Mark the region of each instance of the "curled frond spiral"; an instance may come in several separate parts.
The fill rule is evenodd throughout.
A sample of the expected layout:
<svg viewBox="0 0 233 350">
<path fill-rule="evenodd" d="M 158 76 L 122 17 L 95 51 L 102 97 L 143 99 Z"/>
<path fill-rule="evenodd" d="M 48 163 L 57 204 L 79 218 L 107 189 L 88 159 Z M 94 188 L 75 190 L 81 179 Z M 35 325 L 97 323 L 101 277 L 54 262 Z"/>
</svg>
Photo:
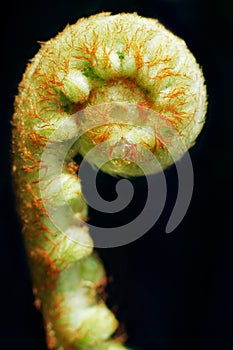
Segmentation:
<svg viewBox="0 0 233 350">
<path fill-rule="evenodd" d="M 18 205 L 33 282 L 36 306 L 42 311 L 44 317 L 48 349 L 70 349 L 119 350 L 126 349 L 119 339 L 112 337 L 118 326 L 115 316 L 106 306 L 99 290 L 104 287 L 106 280 L 103 265 L 93 249 L 93 242 L 85 225 L 75 225 L 79 219 L 85 221 L 88 215 L 80 181 L 76 173 L 78 167 L 73 158 L 79 152 L 84 158 L 94 146 L 98 148 L 104 142 L 109 159 L 100 169 L 114 176 L 134 177 L 142 175 L 139 162 L 146 163 L 148 154 L 145 149 L 157 157 L 163 170 L 181 157 L 184 151 L 176 141 L 178 136 L 187 150 L 193 145 L 203 126 L 206 110 L 206 92 L 202 71 L 183 41 L 166 29 L 157 20 L 140 17 L 136 14 L 111 15 L 107 12 L 81 19 L 75 24 L 68 26 L 54 38 L 44 44 L 28 66 L 19 87 L 19 93 L 15 101 L 15 112 L 13 118 L 13 171 Z M 43 183 L 46 198 L 42 198 L 40 187 L 42 180 L 39 173 L 43 151 L 56 130 L 65 121 L 64 128 L 60 129 L 59 138 L 51 140 L 57 146 L 57 158 L 64 144 L 76 136 L 82 130 L 86 130 L 73 145 L 65 159 L 60 174 Z M 64 234 L 51 221 L 44 204 L 60 210 L 64 204 L 64 198 L 76 215 Z M 97 166 L 102 160 L 101 146 L 99 152 L 89 159 L 93 166 Z M 118 102 L 121 119 L 109 106 Z M 99 106 L 98 115 L 91 112 L 93 106 Z M 147 174 L 158 171 L 148 165 Z M 63 197 L 60 192 L 57 183 L 61 184 Z M 95 126 L 87 128 L 91 120 Z M 74 114 L 79 117 L 70 119 Z"/>
</svg>

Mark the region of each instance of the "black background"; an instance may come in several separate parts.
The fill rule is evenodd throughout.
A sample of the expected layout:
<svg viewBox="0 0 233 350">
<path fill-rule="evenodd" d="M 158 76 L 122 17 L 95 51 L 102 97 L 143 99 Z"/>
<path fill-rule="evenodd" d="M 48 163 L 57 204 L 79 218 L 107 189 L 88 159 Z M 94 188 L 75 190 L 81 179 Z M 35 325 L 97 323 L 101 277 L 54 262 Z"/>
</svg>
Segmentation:
<svg viewBox="0 0 233 350">
<path fill-rule="evenodd" d="M 165 26 L 184 39 L 203 69 L 208 89 L 208 108 L 207 121 L 195 147 L 190 152 L 194 168 L 195 184 L 192 201 L 184 220 L 172 234 L 166 236 L 164 229 L 173 205 L 177 188 L 175 167 L 166 171 L 169 193 L 166 207 L 159 221 L 145 236 L 135 242 L 123 247 L 107 250 L 101 249 L 100 253 L 106 265 L 108 274 L 114 277 L 108 288 L 110 306 L 118 305 L 117 315 L 128 331 L 128 343 L 135 349 L 145 350 L 214 349 L 233 349 L 233 263 L 232 212 L 233 124 L 232 112 L 233 94 L 233 2 L 225 0 L 186 0 L 122 1 L 87 0 L 83 2 L 55 0 L 27 1 L 14 1 L 8 0 L 1 8 L 1 90 L 1 162 L 2 166 L 0 174 L 1 203 L 0 238 L 0 304 L 0 349 L 46 350 L 40 314 L 34 309 L 30 281 L 24 252 L 20 226 L 17 216 L 10 172 L 11 127 L 10 122 L 13 111 L 13 103 L 17 88 L 28 61 L 39 49 L 38 41 L 46 41 L 63 29 L 67 23 L 73 24 L 78 18 L 102 11 L 123 12 L 136 12 L 144 16 L 158 18 Z M 103 194 L 114 193 L 115 180 L 103 175 L 99 179 L 106 187 L 102 190 Z M 139 195 L 143 195 L 146 187 L 143 181 L 134 181 L 137 192 L 135 202 L 139 209 L 141 203 Z M 90 210 L 91 221 L 98 223 L 98 214 Z"/>
</svg>

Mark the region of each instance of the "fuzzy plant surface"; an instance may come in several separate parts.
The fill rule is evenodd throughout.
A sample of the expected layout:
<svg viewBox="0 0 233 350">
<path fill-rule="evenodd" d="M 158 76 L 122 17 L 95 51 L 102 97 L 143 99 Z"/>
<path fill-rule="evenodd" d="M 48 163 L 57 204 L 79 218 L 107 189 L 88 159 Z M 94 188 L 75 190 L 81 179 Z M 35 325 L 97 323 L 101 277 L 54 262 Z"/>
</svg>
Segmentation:
<svg viewBox="0 0 233 350">
<path fill-rule="evenodd" d="M 126 350 L 122 337 L 115 336 L 118 325 L 115 314 L 107 308 L 102 292 L 106 282 L 104 267 L 94 248 L 93 241 L 86 225 L 78 225 L 79 221 L 86 222 L 88 215 L 87 206 L 82 193 L 81 181 L 77 174 L 78 165 L 73 158 L 78 154 L 85 158 L 93 147 L 97 149 L 94 156 L 87 157 L 92 165 L 97 167 L 101 164 L 101 170 L 113 176 L 133 177 L 142 175 L 140 164 L 147 165 L 147 174 L 160 171 L 150 165 L 149 153 L 158 159 L 163 170 L 181 157 L 194 143 L 203 126 L 206 112 L 206 90 L 201 69 L 183 41 L 169 31 L 155 19 L 143 18 L 136 14 L 119 14 L 101 13 L 87 18 L 83 18 L 73 25 L 69 25 L 54 38 L 43 44 L 38 52 L 28 65 L 19 87 L 19 93 L 15 100 L 12 135 L 13 175 L 18 208 L 32 280 L 36 307 L 42 311 L 46 332 L 48 349 L 65 350 Z M 72 145 L 63 162 L 59 176 L 55 174 L 44 183 L 39 171 L 44 150 L 49 141 L 56 146 L 58 159 L 63 146 L 77 135 L 81 135 Z M 52 221 L 46 208 L 50 206 L 55 210 L 61 210 L 67 202 L 75 215 L 64 233 Z M 51 137 L 59 126 L 60 130 L 56 137 Z M 40 195 L 42 182 L 45 196 Z M 105 153 L 100 146 L 104 143 Z M 106 162 L 106 153 L 109 157 Z M 70 119 L 75 114 L 76 118 Z"/>
</svg>

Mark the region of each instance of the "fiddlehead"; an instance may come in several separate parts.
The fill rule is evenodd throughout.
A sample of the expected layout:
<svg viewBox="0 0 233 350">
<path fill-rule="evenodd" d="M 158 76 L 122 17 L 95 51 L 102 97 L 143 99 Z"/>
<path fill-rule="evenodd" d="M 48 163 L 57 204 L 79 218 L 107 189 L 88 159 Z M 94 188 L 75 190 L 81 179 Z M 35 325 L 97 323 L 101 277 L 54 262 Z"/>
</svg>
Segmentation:
<svg viewBox="0 0 233 350">
<path fill-rule="evenodd" d="M 135 14 L 123 14 L 114 16 L 105 13 L 79 20 L 76 24 L 69 26 L 55 38 L 45 43 L 29 65 L 23 77 L 15 103 L 15 113 L 13 119 L 13 168 L 19 211 L 22 220 L 25 243 L 32 275 L 36 304 L 42 311 L 46 325 L 48 349 L 73 349 L 118 350 L 126 348 L 119 341 L 109 339 L 119 325 L 114 315 L 107 309 L 97 290 L 105 285 L 105 274 L 101 261 L 93 251 L 93 242 L 84 223 L 88 214 L 79 179 L 76 174 L 78 166 L 73 159 L 78 152 L 93 164 L 113 176 L 118 175 L 126 177 L 143 175 L 142 169 L 147 174 L 156 172 L 167 167 L 182 156 L 193 144 L 202 127 L 206 110 L 206 93 L 201 70 L 184 42 L 165 29 L 158 21 L 140 17 Z M 151 160 L 155 155 L 159 161 L 159 167 Z M 56 213 L 56 223 L 51 218 L 51 212 Z M 68 205 L 72 209 L 71 217 L 66 210 Z M 59 175 L 53 168 L 61 169 Z M 94 147 L 97 151 L 93 155 L 91 151 Z M 54 165 L 48 169 L 52 159 Z"/>
</svg>

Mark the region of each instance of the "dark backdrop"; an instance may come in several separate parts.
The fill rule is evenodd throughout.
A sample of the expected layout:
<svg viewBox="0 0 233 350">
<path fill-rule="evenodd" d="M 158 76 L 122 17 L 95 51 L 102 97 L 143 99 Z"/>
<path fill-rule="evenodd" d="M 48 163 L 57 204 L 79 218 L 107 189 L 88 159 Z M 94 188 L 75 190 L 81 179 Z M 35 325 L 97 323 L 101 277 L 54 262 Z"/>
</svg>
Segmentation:
<svg viewBox="0 0 233 350">
<path fill-rule="evenodd" d="M 0 250 L 1 309 L 0 316 L 0 349 L 45 350 L 45 345 L 41 317 L 34 308 L 30 281 L 23 246 L 20 228 L 16 212 L 10 172 L 10 121 L 13 111 L 13 101 L 17 91 L 17 86 L 25 69 L 27 61 L 40 49 L 37 41 L 45 41 L 56 35 L 68 23 L 72 24 L 80 17 L 103 11 L 122 12 L 137 12 L 141 15 L 157 18 L 176 34 L 184 39 L 202 67 L 208 88 L 209 104 L 206 124 L 197 144 L 190 152 L 194 168 L 195 184 L 192 202 L 184 219 L 177 229 L 169 236 L 163 232 L 174 202 L 177 188 L 175 168 L 171 167 L 166 173 L 169 192 L 166 207 L 159 221 L 145 236 L 133 243 L 123 247 L 107 250 L 101 249 L 100 253 L 107 267 L 108 275 L 114 277 L 108 288 L 110 308 L 116 306 L 118 317 L 128 330 L 128 343 L 135 348 L 143 350 L 177 350 L 182 349 L 197 350 L 222 349 L 227 350 L 233 348 L 233 264 L 232 212 L 233 122 L 232 116 L 233 86 L 233 38 L 233 2 L 225 0 L 161 0 L 121 1 L 87 0 L 82 2 L 65 0 L 16 1 L 8 0 L 1 8 L 1 96 L 1 158 L 0 187 L 1 191 Z M 104 196 L 114 197 L 114 186 L 116 181 L 105 175 L 100 175 L 99 181 Z M 139 208 L 141 204 L 140 196 L 144 196 L 146 187 L 143 180 L 134 181 L 136 192 L 134 209 Z M 92 210 L 90 214 L 92 222 L 98 223 L 98 214 Z M 123 213 L 123 219 L 131 213 Z M 111 217 L 105 221 L 118 220 Z"/>
</svg>

